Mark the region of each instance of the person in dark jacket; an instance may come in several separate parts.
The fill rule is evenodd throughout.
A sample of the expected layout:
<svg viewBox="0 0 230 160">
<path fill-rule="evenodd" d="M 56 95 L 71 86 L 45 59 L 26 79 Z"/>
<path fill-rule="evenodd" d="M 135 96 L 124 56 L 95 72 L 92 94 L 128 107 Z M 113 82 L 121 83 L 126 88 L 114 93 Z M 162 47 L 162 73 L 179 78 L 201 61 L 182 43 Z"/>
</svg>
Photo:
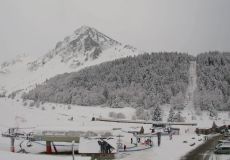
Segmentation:
<svg viewBox="0 0 230 160">
<path fill-rule="evenodd" d="M 159 132 L 157 133 L 158 141 L 158 146 L 160 146 L 161 142 L 161 132 Z"/>
<path fill-rule="evenodd" d="M 103 153 L 103 151 L 102 142 L 100 141 L 98 141 L 98 145 L 99 143 L 101 153 Z"/>
<path fill-rule="evenodd" d="M 106 142 L 104 141 L 102 141 L 102 153 L 106 153 Z"/>
<path fill-rule="evenodd" d="M 144 134 L 144 130 L 143 126 L 142 126 L 139 133 L 142 134 Z"/>
<path fill-rule="evenodd" d="M 126 151 L 126 145 L 124 143 L 124 151 Z"/>
</svg>

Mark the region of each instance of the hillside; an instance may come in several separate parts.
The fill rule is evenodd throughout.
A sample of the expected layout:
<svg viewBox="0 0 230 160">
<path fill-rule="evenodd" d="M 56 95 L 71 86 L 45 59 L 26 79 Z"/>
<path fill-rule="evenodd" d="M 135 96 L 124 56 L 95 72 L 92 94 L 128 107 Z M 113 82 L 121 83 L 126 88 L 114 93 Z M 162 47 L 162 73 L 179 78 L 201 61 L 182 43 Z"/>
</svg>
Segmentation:
<svg viewBox="0 0 230 160">
<path fill-rule="evenodd" d="M 197 56 L 197 88 L 196 95 L 195 99 L 196 107 L 200 107 L 201 109 L 210 110 L 230 110 L 230 53 L 210 52 L 208 53 L 204 53 Z"/>
<path fill-rule="evenodd" d="M 154 53 L 150 54 L 146 54 L 133 57 L 129 57 L 115 60 L 111 62 L 107 62 L 100 65 L 89 67 L 78 72 L 68 73 L 56 76 L 48 80 L 43 85 L 37 85 L 36 88 L 30 91 L 22 97 L 38 101 L 45 101 L 61 103 L 85 105 L 92 105 L 107 104 L 113 107 L 122 107 L 129 106 L 134 107 L 143 106 L 147 109 L 160 104 L 170 103 L 172 97 L 182 93 L 185 94 L 188 83 L 188 72 L 190 61 L 194 58 L 186 54 L 176 53 Z"/>
<path fill-rule="evenodd" d="M 106 61 L 110 61 L 116 59 L 124 57 L 137 55 L 141 53 L 141 52 L 131 46 L 123 44 L 109 37 L 95 29 L 91 27 L 86 26 L 82 26 L 76 30 L 73 34 L 64 38 L 65 39 L 56 43 L 55 47 L 45 54 L 41 54 L 40 58 L 33 58 L 25 55 L 16 57 L 13 61 L 5 62 L 0 66 L 0 94 L 3 92 L 9 94 L 15 91 L 23 89 L 29 89 L 34 88 L 36 84 L 39 84 L 43 82 L 47 79 L 62 73 L 68 72 L 72 72 L 77 71 L 88 66 L 95 65 Z"/>
</svg>

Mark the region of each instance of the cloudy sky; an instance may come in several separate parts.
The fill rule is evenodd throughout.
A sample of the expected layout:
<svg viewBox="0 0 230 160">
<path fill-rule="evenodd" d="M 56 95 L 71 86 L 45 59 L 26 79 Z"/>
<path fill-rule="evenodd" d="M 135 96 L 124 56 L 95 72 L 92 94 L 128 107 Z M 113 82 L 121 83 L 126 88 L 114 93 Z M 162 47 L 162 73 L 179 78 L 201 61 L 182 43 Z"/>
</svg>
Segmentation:
<svg viewBox="0 0 230 160">
<path fill-rule="evenodd" d="M 230 0 L 19 0 L 0 0 L 0 62 L 10 59 L 16 55 L 25 53 L 35 56 L 42 56 L 55 46 L 56 42 L 62 40 L 66 35 L 71 35 L 73 31 L 83 25 L 87 25 L 95 28 L 109 36 L 121 42 L 132 45 L 142 50 L 149 51 L 174 51 L 187 52 L 193 54 L 211 50 L 230 51 Z"/>
</svg>

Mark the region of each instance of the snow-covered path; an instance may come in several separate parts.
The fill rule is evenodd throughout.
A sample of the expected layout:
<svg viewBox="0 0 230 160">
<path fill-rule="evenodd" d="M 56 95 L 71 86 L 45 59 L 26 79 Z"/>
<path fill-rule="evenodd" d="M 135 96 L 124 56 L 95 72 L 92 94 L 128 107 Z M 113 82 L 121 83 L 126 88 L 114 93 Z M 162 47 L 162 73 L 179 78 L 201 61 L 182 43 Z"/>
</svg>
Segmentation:
<svg viewBox="0 0 230 160">
<path fill-rule="evenodd" d="M 196 148 L 192 151 L 190 152 L 182 158 L 180 159 L 183 160 L 230 160 L 230 156 L 226 154 L 214 154 L 214 149 L 217 144 L 218 144 L 218 140 L 225 138 L 222 136 L 224 135 L 217 134 L 213 134 L 215 135 L 209 135 L 209 137 L 207 141 L 206 141 L 202 144 Z"/>
</svg>

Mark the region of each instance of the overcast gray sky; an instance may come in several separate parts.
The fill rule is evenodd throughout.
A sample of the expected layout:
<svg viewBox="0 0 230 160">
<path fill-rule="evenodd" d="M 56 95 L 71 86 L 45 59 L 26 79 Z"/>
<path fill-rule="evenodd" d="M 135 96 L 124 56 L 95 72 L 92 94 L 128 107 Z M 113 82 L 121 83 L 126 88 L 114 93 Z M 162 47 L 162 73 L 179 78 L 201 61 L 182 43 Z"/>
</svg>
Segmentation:
<svg viewBox="0 0 230 160">
<path fill-rule="evenodd" d="M 175 51 L 188 52 L 192 54 L 196 54 L 200 52 L 212 50 L 230 51 L 230 0 L 0 0 L 0 62 L 4 61 L 23 53 L 39 56 L 43 55 L 55 46 L 56 42 L 62 40 L 66 35 L 71 35 L 73 31 L 83 25 L 87 25 L 95 28 L 109 36 L 121 42 L 128 44 L 145 51 Z"/>
</svg>

